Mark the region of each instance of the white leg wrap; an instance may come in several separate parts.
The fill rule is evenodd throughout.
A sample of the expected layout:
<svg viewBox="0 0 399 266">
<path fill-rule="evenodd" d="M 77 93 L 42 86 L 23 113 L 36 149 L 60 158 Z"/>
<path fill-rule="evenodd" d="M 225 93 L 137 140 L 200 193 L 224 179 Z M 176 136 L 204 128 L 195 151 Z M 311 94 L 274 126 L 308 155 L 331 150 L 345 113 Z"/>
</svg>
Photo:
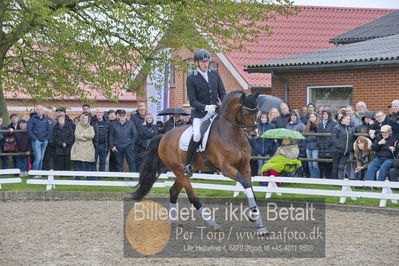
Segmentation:
<svg viewBox="0 0 399 266">
<path fill-rule="evenodd" d="M 246 187 L 245 192 L 247 196 L 248 201 L 248 205 L 250 209 L 255 209 L 256 207 L 257 215 L 257 219 L 255 220 L 256 222 L 257 228 L 263 228 L 264 226 L 262 218 L 260 213 L 259 210 L 258 206 L 257 206 L 254 194 L 252 188 L 247 188 Z"/>
<path fill-rule="evenodd" d="M 250 187 L 251 188 L 247 188 L 245 189 L 245 193 L 246 195 L 248 200 L 248 204 L 249 208 L 257 207 L 257 204 L 256 203 L 254 194 L 252 188 Z"/>
</svg>

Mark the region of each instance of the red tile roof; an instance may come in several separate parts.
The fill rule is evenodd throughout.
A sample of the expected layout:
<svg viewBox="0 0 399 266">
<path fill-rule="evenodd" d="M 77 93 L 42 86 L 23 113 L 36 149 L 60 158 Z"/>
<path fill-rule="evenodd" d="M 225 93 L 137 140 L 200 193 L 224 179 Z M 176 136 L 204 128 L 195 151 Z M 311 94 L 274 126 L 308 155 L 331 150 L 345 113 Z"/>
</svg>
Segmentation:
<svg viewBox="0 0 399 266">
<path fill-rule="evenodd" d="M 390 9 L 349 8 L 337 7 L 323 7 L 301 6 L 301 12 L 295 16 L 291 16 L 287 18 L 281 17 L 273 21 L 267 22 L 272 28 L 273 33 L 271 36 L 265 35 L 260 37 L 257 43 L 248 43 L 244 46 L 251 52 L 235 51 L 226 55 L 230 62 L 250 86 L 271 86 L 270 74 L 265 74 L 255 73 L 249 74 L 243 71 L 245 65 L 257 63 L 302 53 L 333 47 L 334 45 L 329 43 L 329 39 L 376 19 L 395 10 Z"/>
</svg>

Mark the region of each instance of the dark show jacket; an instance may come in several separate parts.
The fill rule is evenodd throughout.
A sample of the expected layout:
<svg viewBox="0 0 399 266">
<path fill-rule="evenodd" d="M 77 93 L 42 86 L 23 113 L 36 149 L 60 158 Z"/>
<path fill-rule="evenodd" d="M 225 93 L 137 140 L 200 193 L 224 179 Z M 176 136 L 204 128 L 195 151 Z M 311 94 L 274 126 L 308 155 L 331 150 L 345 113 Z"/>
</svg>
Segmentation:
<svg viewBox="0 0 399 266">
<path fill-rule="evenodd" d="M 205 79 L 196 69 L 194 73 L 189 76 L 188 77 L 186 82 L 187 86 L 187 91 L 190 104 L 193 108 L 191 113 L 192 117 L 197 118 L 201 118 L 205 116 L 207 112 L 205 110 L 205 105 L 218 105 L 218 99 L 223 100 L 226 94 L 224 86 L 222 80 L 220 76 L 216 71 L 212 70 L 208 70 L 208 78 L 209 84 Z"/>
</svg>

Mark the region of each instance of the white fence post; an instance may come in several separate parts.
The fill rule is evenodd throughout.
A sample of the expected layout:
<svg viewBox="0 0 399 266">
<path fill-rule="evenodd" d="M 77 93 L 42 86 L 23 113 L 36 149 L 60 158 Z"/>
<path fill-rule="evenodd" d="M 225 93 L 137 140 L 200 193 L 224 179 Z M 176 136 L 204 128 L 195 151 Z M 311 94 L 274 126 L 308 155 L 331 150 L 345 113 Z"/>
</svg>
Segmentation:
<svg viewBox="0 0 399 266">
<path fill-rule="evenodd" d="M 273 188 L 279 189 L 277 188 L 279 188 L 276 183 L 275 181 L 267 181 L 268 183 L 268 187 Z M 271 198 L 273 192 L 267 192 L 265 196 L 265 198 Z M 276 195 L 280 196 L 283 194 L 279 192 L 274 192 Z M 276 177 L 272 175 L 271 175 L 270 177 Z"/>
<path fill-rule="evenodd" d="M 393 194 L 392 189 L 389 187 L 383 187 L 382 192 L 382 194 Z M 387 201 L 387 199 L 381 199 L 379 205 L 379 207 L 386 207 Z M 397 202 L 397 200 L 391 200 L 392 203 L 396 204 Z"/>
<path fill-rule="evenodd" d="M 340 191 L 345 192 L 353 192 L 350 186 L 343 185 L 342 188 L 342 190 Z M 342 196 L 341 198 L 340 196 L 340 203 L 342 204 L 346 202 L 346 198 L 347 198 L 346 196 Z M 355 197 L 349 197 L 353 200 L 357 200 L 357 198 Z M 347 180 L 346 178 L 345 180 Z"/>
<path fill-rule="evenodd" d="M 239 195 L 240 191 L 240 190 L 242 186 L 239 182 L 236 182 L 236 186 L 237 190 L 235 192 L 234 190 L 233 197 L 237 197 Z"/>
<path fill-rule="evenodd" d="M 48 185 L 46 186 L 46 190 L 48 190 L 55 189 L 55 185 L 54 184 L 50 184 L 54 181 L 54 174 L 53 172 L 55 171 L 51 170 L 48 172 L 50 172 L 48 176 L 48 180 L 50 181 Z"/>
</svg>

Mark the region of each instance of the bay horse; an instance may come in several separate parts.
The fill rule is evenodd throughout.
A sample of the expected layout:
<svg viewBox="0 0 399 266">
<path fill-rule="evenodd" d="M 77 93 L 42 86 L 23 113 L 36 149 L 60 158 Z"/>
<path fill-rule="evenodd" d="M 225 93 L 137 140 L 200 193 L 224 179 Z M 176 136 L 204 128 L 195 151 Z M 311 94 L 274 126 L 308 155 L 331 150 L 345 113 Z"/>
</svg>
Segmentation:
<svg viewBox="0 0 399 266">
<path fill-rule="evenodd" d="M 250 211 L 248 217 L 252 221 L 256 221 L 257 232 L 263 234 L 267 233 L 260 215 L 251 184 L 251 173 L 250 166 L 251 148 L 247 137 L 254 138 L 258 136 L 255 123 L 258 107 L 256 100 L 260 92 L 259 90 L 253 94 L 249 95 L 241 91 L 235 91 L 228 94 L 224 99 L 219 113 L 213 122 L 204 154 L 215 167 L 221 170 L 222 174 L 238 182 L 244 187 Z M 179 139 L 188 126 L 183 126 L 172 130 L 163 135 L 158 135 L 151 140 L 149 149 L 144 156 L 140 169 L 140 176 L 137 190 L 133 194 L 133 200 L 140 201 L 148 193 L 165 166 L 175 174 L 176 179 L 170 190 L 170 215 L 176 208 L 176 202 L 180 191 L 184 187 L 190 202 L 200 213 L 209 226 L 216 230 L 220 230 L 220 226 L 216 223 L 207 210 L 203 208 L 201 203 L 193 189 L 189 177 L 184 175 L 184 164 L 187 152 L 179 149 Z M 210 171 L 197 152 L 192 165 L 195 170 Z M 172 224 L 175 218 L 170 217 Z"/>
</svg>

